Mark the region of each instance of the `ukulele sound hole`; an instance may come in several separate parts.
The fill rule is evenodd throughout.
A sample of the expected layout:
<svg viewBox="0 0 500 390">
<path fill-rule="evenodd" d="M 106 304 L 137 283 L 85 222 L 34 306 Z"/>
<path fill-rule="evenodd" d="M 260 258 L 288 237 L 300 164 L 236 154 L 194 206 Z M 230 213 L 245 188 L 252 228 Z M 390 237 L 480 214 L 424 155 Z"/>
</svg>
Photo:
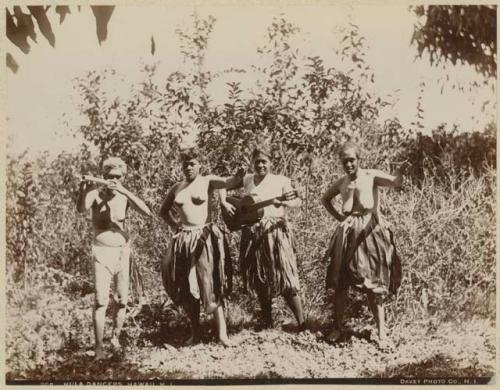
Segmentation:
<svg viewBox="0 0 500 390">
<path fill-rule="evenodd" d="M 200 205 L 204 203 L 205 201 L 206 200 L 198 197 L 192 197 L 192 201 L 194 205 Z"/>
</svg>

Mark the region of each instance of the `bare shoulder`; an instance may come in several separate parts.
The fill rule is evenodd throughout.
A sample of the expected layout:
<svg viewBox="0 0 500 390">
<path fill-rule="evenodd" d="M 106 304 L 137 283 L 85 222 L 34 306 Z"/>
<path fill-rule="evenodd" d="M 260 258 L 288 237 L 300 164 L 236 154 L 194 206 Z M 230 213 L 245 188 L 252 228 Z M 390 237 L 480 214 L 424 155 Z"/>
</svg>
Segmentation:
<svg viewBox="0 0 500 390">
<path fill-rule="evenodd" d="M 348 180 L 348 175 L 343 175 L 335 180 L 331 186 L 332 189 L 337 189 L 339 190 L 348 183 L 349 179 Z"/>
<path fill-rule="evenodd" d="M 175 195 L 181 188 L 183 182 L 177 182 L 171 186 L 168 190 L 167 192 L 167 196 L 170 195 Z"/>
<path fill-rule="evenodd" d="M 205 186 L 209 187 L 212 183 L 220 181 L 224 179 L 220 176 L 212 174 L 208 174 L 210 175 L 198 176 L 196 180 L 197 181 L 197 185 L 201 187 Z"/>
<path fill-rule="evenodd" d="M 278 181 L 283 183 L 287 183 L 291 182 L 291 178 L 288 177 L 284 175 L 278 174 L 273 175 L 275 176 L 274 178 Z"/>
<path fill-rule="evenodd" d="M 253 179 L 254 174 L 252 173 L 246 173 L 243 178 L 243 182 L 246 182 Z"/>
<path fill-rule="evenodd" d="M 86 196 L 88 200 L 95 200 L 99 198 L 99 196 L 100 190 L 97 188 L 94 189 L 88 192 Z"/>
<path fill-rule="evenodd" d="M 368 170 L 372 172 L 370 173 L 375 176 L 386 176 L 387 174 L 386 172 L 380 169 L 372 169 Z"/>
<path fill-rule="evenodd" d="M 284 175 L 278 174 L 273 174 L 270 181 L 271 185 L 279 186 L 283 188 L 283 190 L 287 190 L 286 191 L 290 190 L 292 186 L 292 179 Z"/>
<path fill-rule="evenodd" d="M 327 191 L 326 194 L 332 195 L 334 196 L 342 191 L 342 189 L 345 185 L 347 179 L 347 175 L 345 175 L 338 178 L 329 186 Z"/>
<path fill-rule="evenodd" d="M 90 196 L 94 197 L 99 195 L 100 188 L 99 190 L 99 188 L 95 188 L 90 191 L 89 191 L 87 195 Z"/>
<path fill-rule="evenodd" d="M 368 177 L 375 177 L 379 175 L 382 171 L 381 171 L 377 169 L 363 169 L 362 172 Z"/>
</svg>

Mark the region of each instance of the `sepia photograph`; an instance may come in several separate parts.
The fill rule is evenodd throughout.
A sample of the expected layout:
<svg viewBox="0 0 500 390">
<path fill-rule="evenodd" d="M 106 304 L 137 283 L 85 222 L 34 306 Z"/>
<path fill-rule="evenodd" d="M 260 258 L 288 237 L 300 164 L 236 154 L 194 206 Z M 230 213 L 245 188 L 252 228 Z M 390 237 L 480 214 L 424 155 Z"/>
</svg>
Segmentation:
<svg viewBox="0 0 500 390">
<path fill-rule="evenodd" d="M 497 371 L 496 213 L 497 185 L 497 6 L 486 2 L 443 4 L 313 1 L 168 1 L 161 2 L 37 3 L 5 1 L 4 78 L 5 284 L 3 385 L 107 386 L 112 385 L 462 385 L 494 385 Z"/>
</svg>

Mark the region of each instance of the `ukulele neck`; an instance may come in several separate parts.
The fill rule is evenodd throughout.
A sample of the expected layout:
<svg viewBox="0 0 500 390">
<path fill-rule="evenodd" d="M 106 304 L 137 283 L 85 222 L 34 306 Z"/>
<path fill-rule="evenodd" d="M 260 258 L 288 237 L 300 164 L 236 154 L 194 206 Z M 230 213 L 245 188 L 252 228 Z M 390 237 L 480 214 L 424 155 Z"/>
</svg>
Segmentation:
<svg viewBox="0 0 500 390">
<path fill-rule="evenodd" d="M 275 199 L 281 200 L 285 200 L 283 196 L 278 196 L 273 198 L 272 198 L 262 201 L 256 203 L 249 206 L 248 207 L 249 210 L 256 210 L 267 206 L 272 205 Z"/>
</svg>

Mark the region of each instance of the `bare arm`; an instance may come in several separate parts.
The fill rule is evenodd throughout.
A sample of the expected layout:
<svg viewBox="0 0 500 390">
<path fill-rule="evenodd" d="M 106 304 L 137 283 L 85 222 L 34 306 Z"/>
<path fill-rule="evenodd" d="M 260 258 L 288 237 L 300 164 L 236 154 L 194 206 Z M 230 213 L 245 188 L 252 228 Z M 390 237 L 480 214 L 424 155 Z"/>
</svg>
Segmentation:
<svg viewBox="0 0 500 390">
<path fill-rule="evenodd" d="M 78 212 L 82 213 L 88 210 L 91 206 L 95 199 L 95 187 L 90 185 L 87 181 L 81 181 L 79 191 L 76 203 L 77 209 Z"/>
<path fill-rule="evenodd" d="M 135 209 L 144 215 L 149 216 L 147 217 L 152 217 L 152 213 L 150 209 L 146 204 L 146 203 L 131 192 L 129 191 L 128 190 L 126 195 L 134 209 Z"/>
<path fill-rule="evenodd" d="M 301 201 L 300 197 L 294 195 L 294 190 L 291 183 L 291 180 L 287 179 L 286 180 L 282 188 L 283 194 L 284 196 L 285 194 L 285 198 L 291 197 L 291 199 L 288 199 L 281 201 L 278 200 L 273 203 L 278 206 L 280 206 L 279 205 L 292 208 L 299 207 L 302 203 L 302 199 Z"/>
<path fill-rule="evenodd" d="M 339 213 L 331 203 L 332 199 L 340 193 L 340 186 L 342 182 L 342 179 L 338 179 L 332 186 L 330 186 L 322 197 L 321 201 L 323 205 L 326 209 L 336 220 L 341 221 L 345 220 L 346 216 L 341 213 Z"/>
<path fill-rule="evenodd" d="M 143 201 L 138 197 L 130 191 L 121 185 L 121 183 L 112 183 L 108 185 L 108 189 L 114 190 L 126 196 L 133 208 L 141 213 L 151 218 L 152 214 L 149 208 L 144 201 Z"/>
<path fill-rule="evenodd" d="M 228 177 L 222 177 L 214 175 L 208 175 L 207 177 L 209 184 L 212 189 L 234 189 L 239 188 L 243 186 L 243 179 L 245 172 L 241 167 L 234 176 Z"/>
<path fill-rule="evenodd" d="M 236 208 L 231 204 L 226 201 L 227 195 L 227 191 L 225 188 L 218 190 L 219 197 L 221 204 L 230 216 L 234 215 L 236 211 Z"/>
<path fill-rule="evenodd" d="M 396 171 L 396 175 L 391 175 L 386 173 L 382 171 L 373 169 L 372 172 L 374 176 L 374 182 L 377 186 L 386 187 L 401 187 L 403 180 L 403 176 L 399 169 Z"/>
<path fill-rule="evenodd" d="M 171 214 L 171 210 L 174 203 L 175 191 L 177 184 L 170 188 L 164 201 L 160 209 L 160 217 L 175 231 L 178 225 L 178 221 L 173 219 Z"/>
<path fill-rule="evenodd" d="M 218 191 L 220 201 L 222 202 L 220 203 L 224 203 L 226 202 L 227 194 L 227 190 L 224 188 Z"/>
</svg>

